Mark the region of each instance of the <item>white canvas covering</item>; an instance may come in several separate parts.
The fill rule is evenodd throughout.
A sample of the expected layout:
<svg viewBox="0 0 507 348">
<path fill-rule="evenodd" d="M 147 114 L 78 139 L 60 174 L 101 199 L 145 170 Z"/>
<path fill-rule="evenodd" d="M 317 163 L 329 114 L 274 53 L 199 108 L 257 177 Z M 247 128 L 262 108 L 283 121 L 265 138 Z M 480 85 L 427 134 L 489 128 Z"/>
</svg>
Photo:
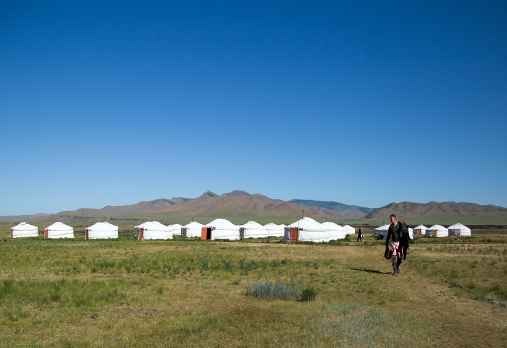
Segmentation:
<svg viewBox="0 0 507 348">
<path fill-rule="evenodd" d="M 347 234 L 354 235 L 356 231 L 355 232 L 355 228 L 348 225 L 343 226 L 345 229 L 347 233 Z"/>
<path fill-rule="evenodd" d="M 346 237 L 347 233 L 347 232 L 344 227 L 343 227 L 332 222 L 325 222 L 321 224 L 328 232 L 329 234 L 329 239 L 332 240 L 344 239 Z"/>
<path fill-rule="evenodd" d="M 203 225 L 198 222 L 191 222 L 186 225 L 182 227 L 185 228 L 186 228 L 186 237 L 190 238 L 193 237 L 201 237 L 201 233 Z"/>
<path fill-rule="evenodd" d="M 11 228 L 11 238 L 35 237 L 39 236 L 38 235 L 38 227 L 36 226 L 31 225 L 25 222 L 22 222 L 17 225 Z"/>
<path fill-rule="evenodd" d="M 385 224 L 387 225 L 382 225 L 374 229 L 374 236 L 377 237 L 378 235 L 382 235 L 384 240 L 387 238 L 388 231 L 390 224 Z"/>
<path fill-rule="evenodd" d="M 290 228 L 299 228 L 299 236 L 298 241 L 303 242 L 330 242 L 329 233 L 322 225 L 311 218 L 303 217 L 303 218 L 291 224 L 286 231 L 289 230 L 289 234 L 290 232 Z M 290 241 L 290 234 L 289 238 Z"/>
<path fill-rule="evenodd" d="M 239 227 L 233 224 L 229 221 L 225 219 L 216 219 L 211 222 L 203 226 L 203 228 L 211 228 L 211 240 L 215 240 L 219 239 L 224 240 L 239 240 L 240 238 L 239 231 Z"/>
<path fill-rule="evenodd" d="M 414 230 L 411 228 L 409 228 L 409 238 L 411 239 L 415 238 L 413 236 Z"/>
<path fill-rule="evenodd" d="M 264 228 L 266 228 L 268 236 L 271 237 L 283 237 L 284 235 L 284 231 L 285 225 L 278 225 L 274 223 L 269 223 L 265 225 Z"/>
<path fill-rule="evenodd" d="M 85 229 L 85 239 L 114 239 L 118 238 L 118 227 L 107 222 L 99 222 Z"/>
<path fill-rule="evenodd" d="M 448 235 L 448 229 L 440 225 L 434 225 L 432 226 L 426 230 L 426 234 L 424 234 L 428 237 L 432 237 L 433 235 L 436 237 L 447 237 Z"/>
<path fill-rule="evenodd" d="M 162 240 L 173 239 L 172 229 L 168 227 L 157 221 L 149 221 L 151 222 L 146 222 L 140 225 L 138 229 L 138 239 L 151 240 Z"/>
<path fill-rule="evenodd" d="M 74 238 L 74 232 L 73 228 L 61 222 L 56 222 L 51 225 L 45 228 L 44 232 L 45 236 L 45 238 L 51 239 L 66 238 Z"/>
<path fill-rule="evenodd" d="M 455 235 L 464 236 L 471 236 L 471 229 L 468 227 L 460 223 L 458 223 L 448 227 L 448 235 L 451 236 Z"/>
<path fill-rule="evenodd" d="M 176 235 L 181 236 L 181 231 L 182 225 L 178 224 L 172 224 L 174 225 L 169 225 L 167 226 L 170 230 L 173 236 Z"/>
<path fill-rule="evenodd" d="M 263 238 L 268 237 L 268 232 L 266 228 L 260 224 L 254 221 L 250 221 L 240 226 L 240 232 L 242 228 L 244 232 L 243 237 L 244 238 Z"/>
<path fill-rule="evenodd" d="M 423 225 L 419 225 L 413 229 L 413 233 L 415 233 L 417 235 L 425 235 L 427 229 L 428 229 L 427 227 Z"/>
</svg>

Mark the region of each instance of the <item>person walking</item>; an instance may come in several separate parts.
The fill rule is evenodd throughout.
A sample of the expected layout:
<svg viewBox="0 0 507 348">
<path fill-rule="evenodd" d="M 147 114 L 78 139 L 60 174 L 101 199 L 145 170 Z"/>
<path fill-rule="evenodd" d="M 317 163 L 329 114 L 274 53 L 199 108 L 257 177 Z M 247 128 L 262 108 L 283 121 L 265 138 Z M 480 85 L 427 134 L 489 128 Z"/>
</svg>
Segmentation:
<svg viewBox="0 0 507 348">
<path fill-rule="evenodd" d="M 360 233 L 362 233 L 360 228 L 359 228 L 357 241 L 358 243 L 360 239 L 362 242 L 362 234 Z"/>
<path fill-rule="evenodd" d="M 390 249 L 392 253 L 391 259 L 393 270 L 393 275 L 400 273 L 399 266 L 401 262 L 401 256 L 399 252 L 400 242 L 401 229 L 401 225 L 397 222 L 395 214 L 391 214 L 390 217 L 391 225 L 389 226 L 388 233 L 386 239 L 386 250 Z"/>
</svg>

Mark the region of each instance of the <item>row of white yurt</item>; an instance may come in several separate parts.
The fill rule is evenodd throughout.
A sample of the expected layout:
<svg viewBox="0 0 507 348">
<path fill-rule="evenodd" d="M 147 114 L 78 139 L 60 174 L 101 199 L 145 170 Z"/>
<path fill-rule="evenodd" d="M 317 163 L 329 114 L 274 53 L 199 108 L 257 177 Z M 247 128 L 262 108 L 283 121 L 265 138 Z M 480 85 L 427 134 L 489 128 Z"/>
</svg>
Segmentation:
<svg viewBox="0 0 507 348">
<path fill-rule="evenodd" d="M 85 229 L 85 239 L 101 239 L 118 238 L 118 227 L 106 222 L 99 222 Z M 61 222 L 56 222 L 44 229 L 44 238 L 51 239 L 70 238 L 74 238 L 74 232 L 73 227 L 67 225 Z M 28 237 L 38 237 L 38 228 L 24 222 L 19 224 L 11 229 L 11 238 Z"/>
</svg>

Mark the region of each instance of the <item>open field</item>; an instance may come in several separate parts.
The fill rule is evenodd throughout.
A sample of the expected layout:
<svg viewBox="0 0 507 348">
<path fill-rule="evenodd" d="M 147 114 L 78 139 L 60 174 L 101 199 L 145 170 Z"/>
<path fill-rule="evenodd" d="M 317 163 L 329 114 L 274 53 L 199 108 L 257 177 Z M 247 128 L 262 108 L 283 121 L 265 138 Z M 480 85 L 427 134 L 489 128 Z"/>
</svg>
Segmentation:
<svg viewBox="0 0 507 348">
<path fill-rule="evenodd" d="M 392 277 L 390 263 L 382 258 L 384 243 L 368 236 L 363 244 L 347 240 L 325 244 L 286 244 L 277 239 L 250 240 L 237 242 L 209 242 L 197 240 L 149 241 L 137 242 L 132 234 L 121 234 L 120 240 L 86 241 L 79 233 L 74 240 L 10 239 L 5 233 L 0 236 L 0 346 L 113 347 L 137 346 L 142 347 L 172 346 L 177 347 L 317 347 L 334 346 L 357 347 L 426 347 L 505 346 L 507 341 L 507 234 L 479 235 L 459 240 L 452 238 L 427 239 L 418 237 L 410 247 L 407 261 L 402 264 L 400 276 Z M 301 288 L 313 288 L 317 293 L 317 301 L 305 302 L 290 300 L 259 300 L 246 296 L 246 285 L 265 280 L 295 281 Z M 393 328 L 398 335 L 395 343 L 389 335 Z"/>
</svg>

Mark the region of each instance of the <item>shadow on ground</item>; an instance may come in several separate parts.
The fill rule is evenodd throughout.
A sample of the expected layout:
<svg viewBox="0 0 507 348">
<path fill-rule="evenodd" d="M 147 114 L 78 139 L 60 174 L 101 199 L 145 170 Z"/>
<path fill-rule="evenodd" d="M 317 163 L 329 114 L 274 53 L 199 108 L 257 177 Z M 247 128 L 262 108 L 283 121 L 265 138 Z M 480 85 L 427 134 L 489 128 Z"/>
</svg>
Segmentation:
<svg viewBox="0 0 507 348">
<path fill-rule="evenodd" d="M 353 268 L 349 268 L 350 270 L 366 272 L 371 273 L 382 274 L 386 275 L 390 275 L 393 273 L 391 272 L 382 272 L 377 270 L 363 269 Z"/>
</svg>

